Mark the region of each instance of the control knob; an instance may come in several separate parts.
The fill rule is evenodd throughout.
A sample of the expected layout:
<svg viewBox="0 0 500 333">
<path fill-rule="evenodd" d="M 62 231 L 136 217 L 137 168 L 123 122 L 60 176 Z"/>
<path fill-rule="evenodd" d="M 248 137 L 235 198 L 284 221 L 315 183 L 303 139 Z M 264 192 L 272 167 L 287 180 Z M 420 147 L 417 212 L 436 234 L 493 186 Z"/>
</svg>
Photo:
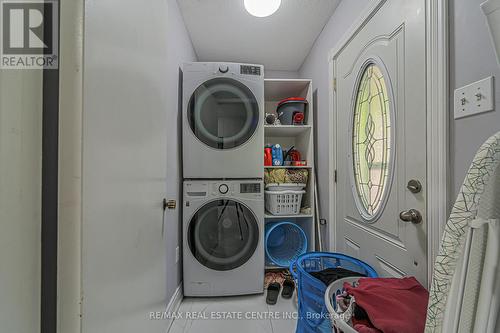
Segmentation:
<svg viewBox="0 0 500 333">
<path fill-rule="evenodd" d="M 219 192 L 222 194 L 227 194 L 229 190 L 229 187 L 225 184 L 221 184 L 219 187 Z"/>
<path fill-rule="evenodd" d="M 219 71 L 222 73 L 226 73 L 230 70 L 229 69 L 227 65 L 222 65 L 219 67 Z"/>
</svg>

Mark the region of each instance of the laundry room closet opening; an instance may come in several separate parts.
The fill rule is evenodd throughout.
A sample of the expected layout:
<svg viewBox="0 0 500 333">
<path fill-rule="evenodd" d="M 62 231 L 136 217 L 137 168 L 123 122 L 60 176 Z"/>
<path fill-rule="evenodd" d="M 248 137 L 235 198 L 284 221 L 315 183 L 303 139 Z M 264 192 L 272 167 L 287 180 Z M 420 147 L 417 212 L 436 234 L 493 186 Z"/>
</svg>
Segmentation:
<svg viewBox="0 0 500 333">
<path fill-rule="evenodd" d="M 322 1 L 304 6 L 300 1 L 272 1 L 276 8 L 265 13 L 254 8 L 255 0 L 226 2 L 217 10 L 213 3 L 182 0 L 178 3 L 198 60 L 180 63 L 182 96 L 179 116 L 182 120 L 182 210 L 182 243 L 183 297 L 211 297 L 262 294 L 270 284 L 291 278 L 287 269 L 301 254 L 329 248 L 327 219 L 330 205 L 319 194 L 328 195 L 328 163 L 317 165 L 318 158 L 324 163 L 328 149 L 320 151 L 318 147 L 327 144 L 328 108 L 317 108 L 318 96 L 327 99 L 327 85 L 322 79 L 318 86 L 310 77 L 319 75 L 310 71 L 308 64 L 321 45 L 317 40 L 331 36 L 331 31 L 323 32 L 325 27 L 330 27 L 339 18 L 333 16 L 340 1 Z M 290 25 L 288 20 L 300 10 L 304 25 Z M 360 7 L 345 9 L 351 18 L 355 18 Z M 293 313 L 293 301 L 282 299 Z M 317 126 L 322 127 L 323 139 L 318 138 Z M 228 17 L 238 18 L 238 24 L 231 23 Z M 329 63 L 321 61 L 326 72 Z M 275 300 L 267 299 L 269 305 Z"/>
<path fill-rule="evenodd" d="M 314 158 L 312 81 L 305 79 L 264 79 L 264 66 L 245 63 L 213 62 L 191 62 L 182 64 L 182 91 L 183 175 L 184 179 L 182 212 L 183 218 L 183 292 L 185 297 L 212 297 L 260 294 L 264 292 L 266 272 L 283 276 L 294 259 L 308 251 L 316 251 L 317 228 L 315 197 Z M 264 156 L 272 151 L 271 163 L 267 163 Z"/>
</svg>

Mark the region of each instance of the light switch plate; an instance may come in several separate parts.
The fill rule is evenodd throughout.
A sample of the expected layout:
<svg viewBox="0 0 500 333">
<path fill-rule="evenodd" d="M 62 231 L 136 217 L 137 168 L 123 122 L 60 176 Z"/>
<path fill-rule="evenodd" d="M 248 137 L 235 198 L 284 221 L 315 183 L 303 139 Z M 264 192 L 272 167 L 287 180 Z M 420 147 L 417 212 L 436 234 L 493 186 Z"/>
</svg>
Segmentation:
<svg viewBox="0 0 500 333">
<path fill-rule="evenodd" d="M 486 78 L 455 90 L 454 97 L 454 118 L 457 119 L 477 114 L 494 110 L 494 80 L 492 76 Z"/>
</svg>

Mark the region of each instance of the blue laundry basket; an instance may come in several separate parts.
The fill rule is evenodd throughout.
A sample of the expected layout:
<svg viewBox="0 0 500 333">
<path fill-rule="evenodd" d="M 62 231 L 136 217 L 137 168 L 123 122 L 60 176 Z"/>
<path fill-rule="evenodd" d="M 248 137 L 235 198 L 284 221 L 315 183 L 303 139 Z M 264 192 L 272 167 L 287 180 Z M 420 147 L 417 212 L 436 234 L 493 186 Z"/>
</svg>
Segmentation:
<svg viewBox="0 0 500 333">
<path fill-rule="evenodd" d="M 303 229 L 295 223 L 287 222 L 279 222 L 277 223 L 270 223 L 266 225 L 265 246 L 266 255 L 274 264 L 283 267 L 287 267 L 301 255 L 307 252 L 308 244 L 307 237 Z"/>
<path fill-rule="evenodd" d="M 339 267 L 363 274 L 369 277 L 378 277 L 378 275 L 372 267 L 362 261 L 349 256 L 337 253 L 317 252 L 313 252 L 302 255 L 290 265 L 290 271 L 297 283 L 298 295 L 298 320 L 296 333 L 331 333 L 332 331 L 329 314 L 324 301 L 324 297 L 327 287 L 324 283 L 310 274 L 312 272 L 317 272 L 326 269 Z"/>
</svg>

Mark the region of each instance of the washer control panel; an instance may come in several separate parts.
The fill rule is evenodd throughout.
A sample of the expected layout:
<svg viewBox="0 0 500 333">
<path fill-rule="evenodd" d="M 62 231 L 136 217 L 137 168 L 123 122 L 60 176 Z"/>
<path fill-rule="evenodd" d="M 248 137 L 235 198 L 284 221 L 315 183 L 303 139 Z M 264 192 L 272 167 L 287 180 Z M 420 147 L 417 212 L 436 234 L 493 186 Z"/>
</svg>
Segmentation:
<svg viewBox="0 0 500 333">
<path fill-rule="evenodd" d="M 263 197 L 264 193 L 263 188 L 263 184 L 261 180 L 221 180 L 219 181 L 214 181 L 209 183 L 209 195 L 214 198 L 221 197 L 248 198 L 259 198 Z"/>
<path fill-rule="evenodd" d="M 264 186 L 262 180 L 256 179 L 258 180 L 236 180 L 202 181 L 184 181 L 184 202 L 194 201 L 205 200 L 210 197 L 215 199 L 226 197 L 238 199 L 261 199 L 264 195 Z"/>
<path fill-rule="evenodd" d="M 186 182 L 184 185 L 184 192 L 186 197 L 195 198 L 206 198 L 209 192 L 209 184 L 206 182 Z"/>
<path fill-rule="evenodd" d="M 261 193 L 261 184 L 257 182 L 258 183 L 244 183 L 240 184 L 240 193 L 245 194 L 250 194 Z"/>
</svg>

